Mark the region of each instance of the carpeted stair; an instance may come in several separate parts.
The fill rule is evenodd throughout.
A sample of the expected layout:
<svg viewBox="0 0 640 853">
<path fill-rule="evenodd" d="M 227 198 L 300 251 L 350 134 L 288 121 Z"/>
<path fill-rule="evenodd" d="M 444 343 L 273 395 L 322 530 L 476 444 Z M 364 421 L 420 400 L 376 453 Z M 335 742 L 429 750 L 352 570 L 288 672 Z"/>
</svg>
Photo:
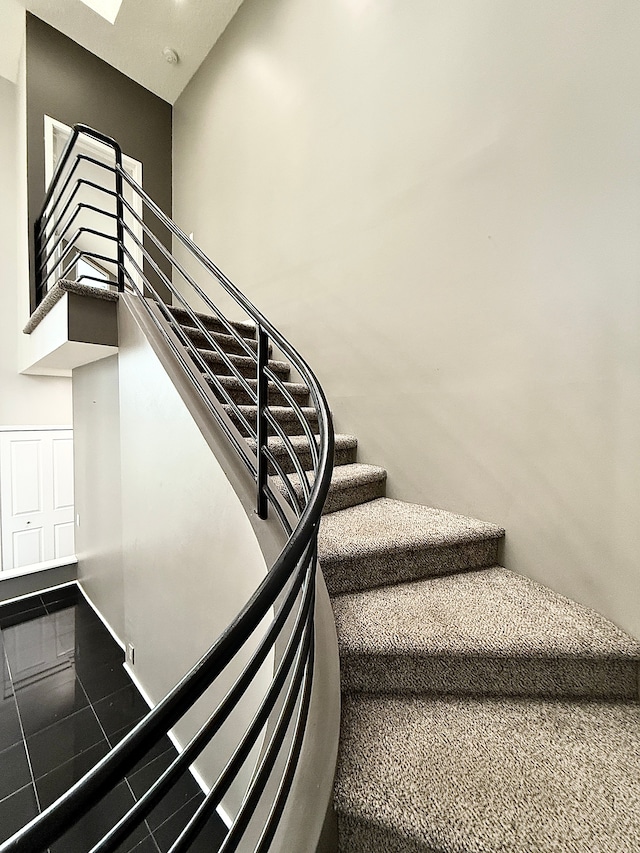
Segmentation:
<svg viewBox="0 0 640 853">
<path fill-rule="evenodd" d="M 269 410 L 286 435 L 298 435 L 300 431 L 300 423 L 296 414 L 289 406 L 271 406 Z M 255 428 L 257 405 L 243 405 L 238 407 L 240 414 Z M 316 410 L 311 407 L 302 407 L 302 411 L 312 431 L 317 431 L 318 423 Z M 240 418 L 230 405 L 223 404 L 223 407 L 233 422 L 244 435 L 248 434 Z M 274 433 L 274 428 L 269 424 L 270 435 Z"/>
<path fill-rule="evenodd" d="M 380 696 L 349 693 L 343 699 L 340 755 L 335 794 L 339 825 L 339 851 L 387 853 L 593 853 L 634 853 L 640 849 L 639 802 L 640 757 L 638 747 L 640 707 L 637 703 L 502 697 L 414 696 L 399 694 Z"/>
<path fill-rule="evenodd" d="M 385 497 L 386 470 L 356 462 L 357 442 L 353 436 L 337 435 L 334 473 L 319 536 L 319 558 L 333 604 L 340 648 L 343 698 L 341 738 L 334 799 L 338 821 L 340 853 L 608 853 L 640 852 L 640 706 L 638 699 L 640 644 L 596 613 L 496 564 L 504 530 L 490 523 Z M 311 466 L 308 437 L 295 434 L 295 420 L 284 396 L 270 385 L 270 408 L 292 442 L 304 467 Z M 218 377 L 250 425 L 255 423 L 255 405 L 237 377 Z M 187 313 L 174 308 L 174 316 L 203 353 L 206 341 Z M 225 349 L 228 330 L 218 319 L 198 315 Z M 300 405 L 309 403 L 306 387 L 289 381 L 286 387 Z M 284 461 L 282 439 L 275 434 L 268 439 L 275 457 Z M 249 343 L 256 333 L 248 324 L 233 325 Z M 226 352 L 244 358 L 235 339 Z M 312 410 L 304 411 L 312 430 L 317 425 Z M 298 475 L 289 478 L 299 496 L 302 492 Z M 288 378 L 288 366 L 276 360 L 282 377 Z M 210 353 L 206 359 L 215 367 L 224 363 Z M 272 484 L 286 494 L 284 484 L 275 476 Z M 247 435 L 239 417 L 235 424 Z"/>
<path fill-rule="evenodd" d="M 596 614 L 519 575 L 498 566 L 335 596 L 334 609 L 340 642 L 342 682 L 345 690 L 372 693 L 483 695 L 620 699 L 637 699 L 638 645 Z"/>
</svg>

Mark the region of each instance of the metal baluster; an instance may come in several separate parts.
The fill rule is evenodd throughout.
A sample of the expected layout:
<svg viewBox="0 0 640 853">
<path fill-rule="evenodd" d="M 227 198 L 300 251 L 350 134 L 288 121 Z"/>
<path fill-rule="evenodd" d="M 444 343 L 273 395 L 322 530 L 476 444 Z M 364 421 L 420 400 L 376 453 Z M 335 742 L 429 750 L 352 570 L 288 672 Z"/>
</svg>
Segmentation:
<svg viewBox="0 0 640 853">
<path fill-rule="evenodd" d="M 115 178 L 117 225 L 117 246 L 118 288 L 120 292 L 124 292 L 124 236 L 123 219 L 124 215 L 123 206 L 122 156 L 121 149 L 118 146 L 115 150 L 116 169 Z"/>
<path fill-rule="evenodd" d="M 35 291 L 35 304 L 32 310 L 38 307 L 44 296 L 42 292 L 42 280 L 43 276 L 41 271 L 37 262 L 38 256 L 41 249 L 41 242 L 42 238 L 39 232 L 39 228 L 41 217 L 38 217 L 34 224 L 34 256 L 33 263 Z"/>
<path fill-rule="evenodd" d="M 266 519 L 268 515 L 268 505 L 266 488 L 267 482 L 268 463 L 264 451 L 267 445 L 268 426 L 265 412 L 268 400 L 268 382 L 265 370 L 268 360 L 268 334 L 258 325 L 257 378 L 257 483 L 257 514 L 262 519 Z"/>
</svg>

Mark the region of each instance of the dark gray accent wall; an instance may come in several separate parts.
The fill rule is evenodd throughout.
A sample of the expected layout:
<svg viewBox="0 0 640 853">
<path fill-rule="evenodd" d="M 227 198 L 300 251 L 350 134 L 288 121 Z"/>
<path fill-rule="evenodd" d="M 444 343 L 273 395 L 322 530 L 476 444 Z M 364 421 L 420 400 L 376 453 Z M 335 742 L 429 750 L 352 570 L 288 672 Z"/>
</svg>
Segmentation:
<svg viewBox="0 0 640 853">
<path fill-rule="evenodd" d="M 68 293 L 68 340 L 109 346 L 118 346 L 117 303 L 74 293 Z"/>
<path fill-rule="evenodd" d="M 172 109 L 170 105 L 33 15 L 27 13 L 26 47 L 28 194 L 29 232 L 32 243 L 33 224 L 39 212 L 44 196 L 44 114 L 48 115 L 70 126 L 79 123 L 84 123 L 115 138 L 126 154 L 142 162 L 144 187 L 153 200 L 170 216 L 172 211 Z M 34 285 L 32 272 L 31 279 L 31 303 L 34 308 Z M 31 266 L 33 271 L 33 246 L 31 246 Z"/>
</svg>

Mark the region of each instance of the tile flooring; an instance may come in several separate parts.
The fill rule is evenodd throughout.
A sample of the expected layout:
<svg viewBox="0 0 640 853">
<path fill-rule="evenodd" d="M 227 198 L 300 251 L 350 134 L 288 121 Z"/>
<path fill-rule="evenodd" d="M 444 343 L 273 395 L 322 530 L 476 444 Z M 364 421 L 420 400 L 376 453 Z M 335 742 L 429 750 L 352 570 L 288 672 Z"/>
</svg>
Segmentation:
<svg viewBox="0 0 640 853">
<path fill-rule="evenodd" d="M 58 798 L 116 744 L 149 709 L 122 667 L 124 654 L 79 591 L 75 584 L 0 606 L 0 655 L 3 677 L 0 698 L 0 843 Z M 131 774 L 50 848 L 52 853 L 85 853 L 126 812 L 175 757 L 176 751 L 167 737 L 135 766 Z M 124 845 L 118 848 L 119 853 L 165 853 L 204 797 L 191 775 L 187 772 Z M 190 850 L 196 853 L 217 851 L 227 831 L 217 815 L 212 818 Z"/>
</svg>

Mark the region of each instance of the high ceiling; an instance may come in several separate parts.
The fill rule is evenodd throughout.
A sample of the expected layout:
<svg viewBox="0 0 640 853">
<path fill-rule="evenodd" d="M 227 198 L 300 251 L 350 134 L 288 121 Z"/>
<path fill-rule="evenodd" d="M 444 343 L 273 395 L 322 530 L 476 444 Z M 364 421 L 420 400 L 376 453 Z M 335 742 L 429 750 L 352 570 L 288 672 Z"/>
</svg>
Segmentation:
<svg viewBox="0 0 640 853">
<path fill-rule="evenodd" d="M 219 37 L 241 4 L 242 0 L 124 0 L 114 24 L 110 23 L 80 0 L 16 0 L 20 5 L 168 102 L 173 104 Z M 171 48 L 180 56 L 177 65 L 167 62 L 162 52 L 167 48 Z"/>
</svg>

